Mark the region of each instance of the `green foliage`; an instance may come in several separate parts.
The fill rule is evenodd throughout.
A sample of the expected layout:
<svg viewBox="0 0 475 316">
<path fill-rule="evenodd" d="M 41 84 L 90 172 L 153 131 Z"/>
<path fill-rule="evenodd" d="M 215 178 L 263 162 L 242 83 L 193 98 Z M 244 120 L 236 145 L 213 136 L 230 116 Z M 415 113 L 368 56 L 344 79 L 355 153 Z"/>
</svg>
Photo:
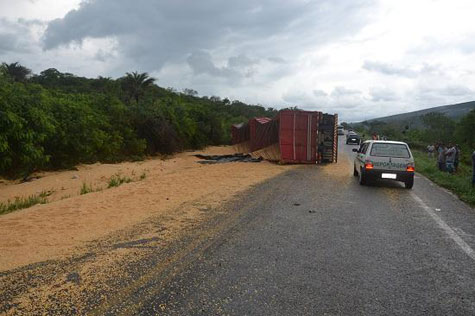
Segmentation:
<svg viewBox="0 0 475 316">
<path fill-rule="evenodd" d="M 89 193 L 94 192 L 94 190 L 91 185 L 87 185 L 86 183 L 83 183 L 80 190 L 80 195 L 88 194 Z"/>
<path fill-rule="evenodd" d="M 475 110 L 473 110 L 466 115 L 466 116 L 461 119 L 455 130 L 455 135 L 457 142 L 462 144 L 466 144 L 468 148 L 475 149 Z"/>
<path fill-rule="evenodd" d="M 7 203 L 0 203 L 0 215 L 4 214 L 18 210 L 30 207 L 37 204 L 43 204 L 47 203 L 47 197 L 53 192 L 49 191 L 43 191 L 37 195 L 33 195 L 26 197 L 16 197 L 14 201 L 7 201 Z"/>
<path fill-rule="evenodd" d="M 413 149 L 425 150 L 428 144 L 433 144 L 440 143 L 447 144 L 451 142 L 458 144 L 461 149 L 461 161 L 467 164 L 470 164 L 470 154 L 475 148 L 475 110 L 473 110 L 458 121 L 453 120 L 441 113 L 429 113 L 420 117 L 420 119 L 424 124 L 420 127 L 412 127 L 404 122 L 396 122 L 388 123 L 380 121 L 371 121 L 350 125 L 360 133 L 368 135 L 376 134 L 381 136 L 385 136 L 390 140 L 399 140 L 408 142 Z"/>
<path fill-rule="evenodd" d="M 432 112 L 434 113 L 429 113 L 421 117 L 422 121 L 426 127 L 426 132 L 423 137 L 423 140 L 428 142 L 434 140 L 438 142 L 447 143 L 453 141 L 453 137 L 456 123 L 452 119 L 441 113 Z"/>
<path fill-rule="evenodd" d="M 121 78 L 121 84 L 124 91 L 126 92 L 128 101 L 135 100 L 136 103 L 138 103 L 141 96 L 145 93 L 146 89 L 154 83 L 155 79 L 150 77 L 147 73 L 143 73 L 139 74 L 138 72 L 133 72 L 131 73 L 126 73 L 125 77 Z"/>
<path fill-rule="evenodd" d="M 415 158 L 416 170 L 424 175 L 437 184 L 450 190 L 457 194 L 460 198 L 462 200 L 474 206 L 475 206 L 475 188 L 472 187 L 471 180 L 472 171 L 470 166 L 461 164 L 456 174 L 451 174 L 444 172 L 438 170 L 435 158 L 428 158 L 425 153 L 418 151 L 412 151 Z"/>
<path fill-rule="evenodd" d="M 10 177 L 23 177 L 36 170 L 47 169 L 68 168 L 79 163 L 90 163 L 98 161 L 111 162 L 142 159 L 145 155 L 168 154 L 187 149 L 197 149 L 209 145 L 227 144 L 230 140 L 230 126 L 256 116 L 273 116 L 278 112 L 256 105 L 248 105 L 238 101 L 222 100 L 218 97 L 198 97 L 196 91 L 189 89 L 184 93 L 178 93 L 171 89 L 163 89 L 154 84 L 154 79 L 143 73 L 134 72 L 116 80 L 100 77 L 96 79 L 83 78 L 51 68 L 29 78 L 29 74 L 21 80 L 13 80 L 7 69 L 25 68 L 17 63 L 12 67 L 3 63 L 0 74 L 0 175 Z"/>
<path fill-rule="evenodd" d="M 108 184 L 108 188 L 117 187 L 123 184 L 124 183 L 129 183 L 132 181 L 129 177 L 123 176 L 122 176 L 119 174 L 114 174 L 109 180 Z"/>
<path fill-rule="evenodd" d="M 0 73 L 1 72 L 7 77 L 16 82 L 25 82 L 31 74 L 31 70 L 21 65 L 17 62 L 15 62 L 10 64 L 4 63 L 2 63 L 0 67 L 1 69 Z"/>
</svg>

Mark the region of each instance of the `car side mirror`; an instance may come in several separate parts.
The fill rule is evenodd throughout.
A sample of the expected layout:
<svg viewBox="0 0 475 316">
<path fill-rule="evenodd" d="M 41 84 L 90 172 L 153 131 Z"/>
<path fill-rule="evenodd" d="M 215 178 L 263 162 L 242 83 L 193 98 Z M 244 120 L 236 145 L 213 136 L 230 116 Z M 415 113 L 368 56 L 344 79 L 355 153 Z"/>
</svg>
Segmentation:
<svg viewBox="0 0 475 316">
<path fill-rule="evenodd" d="M 356 148 L 353 148 L 352 150 L 353 152 L 357 152 L 360 151 Z"/>
</svg>

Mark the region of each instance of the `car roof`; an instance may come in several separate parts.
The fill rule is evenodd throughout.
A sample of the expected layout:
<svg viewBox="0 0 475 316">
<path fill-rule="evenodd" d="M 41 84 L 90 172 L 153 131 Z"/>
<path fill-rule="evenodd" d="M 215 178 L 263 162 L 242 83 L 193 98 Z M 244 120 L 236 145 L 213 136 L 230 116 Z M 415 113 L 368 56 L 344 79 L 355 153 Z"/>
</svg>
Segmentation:
<svg viewBox="0 0 475 316">
<path fill-rule="evenodd" d="M 398 141 L 393 141 L 377 140 L 368 140 L 364 142 L 367 143 L 383 143 L 398 144 L 402 144 L 407 145 L 407 143 Z"/>
</svg>

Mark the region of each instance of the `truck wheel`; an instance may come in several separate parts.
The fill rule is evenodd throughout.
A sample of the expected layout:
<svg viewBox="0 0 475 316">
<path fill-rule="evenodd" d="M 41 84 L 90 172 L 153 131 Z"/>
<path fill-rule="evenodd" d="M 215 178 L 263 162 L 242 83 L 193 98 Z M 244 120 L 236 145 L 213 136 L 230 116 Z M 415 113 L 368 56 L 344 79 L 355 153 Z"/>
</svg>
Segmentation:
<svg viewBox="0 0 475 316">
<path fill-rule="evenodd" d="M 359 174 L 359 178 L 358 178 L 360 186 L 361 185 L 366 185 L 367 182 L 366 177 L 364 174 L 362 170 L 360 170 Z"/>
<path fill-rule="evenodd" d="M 358 175 L 358 173 L 355 166 L 354 167 L 354 172 L 353 174 L 356 178 Z"/>
<path fill-rule="evenodd" d="M 405 188 L 408 189 L 412 189 L 414 184 L 414 179 L 412 179 L 414 178 L 410 179 L 406 181 L 405 182 Z"/>
</svg>

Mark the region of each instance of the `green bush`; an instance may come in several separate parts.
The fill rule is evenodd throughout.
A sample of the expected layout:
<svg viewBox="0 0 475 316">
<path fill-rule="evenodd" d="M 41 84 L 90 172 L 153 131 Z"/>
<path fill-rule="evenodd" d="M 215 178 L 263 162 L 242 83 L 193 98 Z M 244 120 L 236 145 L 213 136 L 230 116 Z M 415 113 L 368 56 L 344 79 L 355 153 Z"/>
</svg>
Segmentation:
<svg viewBox="0 0 475 316">
<path fill-rule="evenodd" d="M 245 121 L 254 116 L 275 116 L 275 110 L 214 97 L 197 97 L 195 93 L 185 94 L 158 87 L 146 74 L 131 73 L 117 80 L 106 78 L 91 79 L 79 77 L 50 68 L 27 80 L 17 80 L 4 73 L 0 77 L 0 175 L 13 178 L 23 177 L 36 170 L 67 168 L 79 163 L 92 163 L 97 161 L 110 162 L 142 159 L 145 155 L 168 154 L 187 149 L 197 149 L 209 145 L 226 144 L 230 142 L 230 124 Z"/>
<path fill-rule="evenodd" d="M 80 195 L 88 194 L 89 193 L 94 192 L 94 190 L 91 185 L 87 185 L 86 183 L 83 183 L 80 190 Z"/>
<path fill-rule="evenodd" d="M 460 164 L 457 173 L 452 174 L 438 170 L 436 158 L 428 158 L 426 153 L 417 151 L 413 151 L 416 163 L 416 170 L 434 182 L 441 186 L 450 190 L 458 195 L 460 199 L 474 206 L 475 206 L 475 189 L 471 186 L 472 173 L 471 166 L 464 164 Z"/>
<path fill-rule="evenodd" d="M 108 188 L 117 187 L 125 183 L 129 183 L 132 181 L 129 177 L 123 176 L 122 176 L 119 174 L 114 174 L 109 180 L 108 184 Z"/>
<path fill-rule="evenodd" d="M 26 197 L 16 197 L 14 201 L 10 201 L 10 200 L 5 203 L 0 203 L 0 215 L 4 214 L 18 210 L 30 207 L 37 204 L 43 204 L 47 203 L 47 198 L 52 192 L 44 191 L 39 194 Z"/>
</svg>

